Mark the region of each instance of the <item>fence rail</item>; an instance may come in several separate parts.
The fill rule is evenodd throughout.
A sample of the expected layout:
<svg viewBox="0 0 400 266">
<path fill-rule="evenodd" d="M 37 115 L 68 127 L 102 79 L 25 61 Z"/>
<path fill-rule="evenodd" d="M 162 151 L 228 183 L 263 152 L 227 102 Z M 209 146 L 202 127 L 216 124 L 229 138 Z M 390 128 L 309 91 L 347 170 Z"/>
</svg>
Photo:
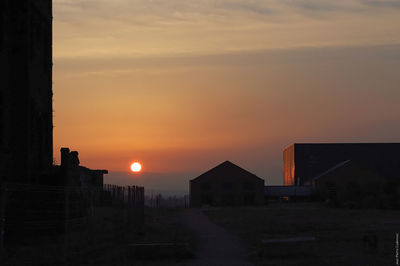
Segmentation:
<svg viewBox="0 0 400 266">
<path fill-rule="evenodd" d="M 40 261 L 44 264 L 65 263 L 69 261 L 74 264 L 79 256 L 113 245 L 119 245 L 125 243 L 128 237 L 134 233 L 143 230 L 144 222 L 144 187 L 128 186 L 106 185 L 98 187 L 47 186 L 16 184 L 2 184 L 0 190 L 0 261 L 14 265 L 19 253 L 23 252 L 26 258 L 27 246 L 32 256 L 31 260 Z M 50 243 L 55 256 L 43 255 L 49 247 Z M 23 251 L 20 246 L 24 246 Z"/>
</svg>

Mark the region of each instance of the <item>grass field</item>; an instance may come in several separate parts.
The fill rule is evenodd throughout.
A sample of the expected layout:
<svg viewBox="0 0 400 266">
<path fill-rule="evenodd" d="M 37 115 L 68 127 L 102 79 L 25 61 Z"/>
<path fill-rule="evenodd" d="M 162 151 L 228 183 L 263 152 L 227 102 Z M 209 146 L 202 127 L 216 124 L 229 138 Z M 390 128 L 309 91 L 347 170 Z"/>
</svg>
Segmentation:
<svg viewBox="0 0 400 266">
<path fill-rule="evenodd" d="M 375 266 L 386 265 L 395 265 L 396 232 L 399 233 L 400 211 L 390 210 L 365 210 L 328 208 L 321 204 L 313 203 L 274 203 L 264 207 L 220 208 L 204 212 L 216 223 L 221 225 L 241 238 L 247 245 L 250 251 L 249 259 L 257 265 L 347 265 L 351 266 L 362 265 L 371 265 Z M 302 236 L 311 236 L 317 238 L 317 250 L 315 255 L 301 256 L 269 256 L 261 255 L 262 246 L 260 241 L 269 239 Z M 378 241 L 377 248 L 366 250 L 363 241 L 363 237 L 368 234 L 377 235 Z"/>
<path fill-rule="evenodd" d="M 181 223 L 179 219 L 181 210 L 175 209 L 160 209 L 145 208 L 145 216 L 144 229 L 137 232 L 133 226 L 128 226 L 120 221 L 121 215 L 120 210 L 106 209 L 104 217 L 100 215 L 100 211 L 97 211 L 97 215 L 93 225 L 89 227 L 85 227 L 76 231 L 71 229 L 68 234 L 66 241 L 65 234 L 61 233 L 57 235 L 47 236 L 37 234 L 29 237 L 23 237 L 11 245 L 6 246 L 1 255 L 0 261 L 0 265 L 119 265 L 151 266 L 160 265 L 175 265 L 177 261 L 173 259 L 162 261 L 158 260 L 139 260 L 129 257 L 129 252 L 128 245 L 135 243 L 163 243 L 184 242 L 194 246 L 195 237 L 191 231 Z"/>
</svg>

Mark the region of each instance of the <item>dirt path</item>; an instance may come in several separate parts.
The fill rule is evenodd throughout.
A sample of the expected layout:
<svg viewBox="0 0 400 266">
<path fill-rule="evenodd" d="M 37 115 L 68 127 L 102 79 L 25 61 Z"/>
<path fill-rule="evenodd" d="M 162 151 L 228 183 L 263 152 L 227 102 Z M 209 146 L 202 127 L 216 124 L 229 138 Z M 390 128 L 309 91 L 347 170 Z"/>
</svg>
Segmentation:
<svg viewBox="0 0 400 266">
<path fill-rule="evenodd" d="M 191 266 L 251 266 L 252 264 L 246 261 L 247 250 L 239 238 L 231 234 L 221 227 L 215 224 L 205 215 L 198 209 L 189 209 L 183 213 L 183 219 L 188 226 L 197 233 L 199 241 L 195 259 L 186 265 Z"/>
</svg>

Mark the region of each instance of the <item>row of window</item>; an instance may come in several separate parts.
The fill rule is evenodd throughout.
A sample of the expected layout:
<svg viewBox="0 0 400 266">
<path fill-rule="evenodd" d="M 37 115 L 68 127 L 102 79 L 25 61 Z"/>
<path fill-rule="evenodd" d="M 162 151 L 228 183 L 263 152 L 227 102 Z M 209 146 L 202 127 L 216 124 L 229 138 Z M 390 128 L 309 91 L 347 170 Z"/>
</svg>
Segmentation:
<svg viewBox="0 0 400 266">
<path fill-rule="evenodd" d="M 255 184 L 250 182 L 239 183 L 227 182 L 220 183 L 218 184 L 214 183 L 212 184 L 207 182 L 201 184 L 201 189 L 206 191 L 207 190 L 218 189 L 231 190 L 235 188 L 237 188 L 247 190 L 254 190 L 255 188 Z"/>
<path fill-rule="evenodd" d="M 2 0 L 0 2 L 0 52 L 3 49 L 4 45 L 4 37 L 5 33 L 4 20 L 4 13 L 5 15 L 4 8 L 4 1 Z"/>
<path fill-rule="evenodd" d="M 51 69 L 52 65 L 51 60 L 52 52 L 52 45 L 51 20 L 44 19 L 39 10 L 32 4 L 30 8 L 31 10 L 29 18 L 29 23 L 30 55 L 31 59 L 37 55 L 41 56 L 43 68 L 46 71 Z M 24 22 L 17 20 L 14 21 L 9 18 L 6 19 L 4 0 L 0 0 L 0 51 L 4 49 L 5 45 L 6 27 L 5 23 L 14 23 L 13 27 L 15 27 L 17 33 L 25 33 L 29 29 Z M 12 14 L 12 12 L 8 10 L 8 13 Z M 25 11 L 26 15 L 29 12 Z M 9 10 L 12 10 L 11 6 Z"/>
<path fill-rule="evenodd" d="M 216 197 L 207 194 L 203 194 L 200 199 L 202 204 L 213 205 L 218 203 L 226 205 L 233 205 L 250 204 L 254 204 L 255 202 L 255 195 L 251 194 L 245 195 L 242 197 L 236 196 L 231 194 L 223 195 Z"/>
<path fill-rule="evenodd" d="M 51 33 L 51 20 L 46 19 L 36 7 L 34 4 L 31 4 L 31 12 L 29 24 L 30 24 L 30 38 L 30 56 L 33 60 L 36 56 L 40 56 L 42 63 L 44 71 L 48 71 L 51 67 L 51 52 L 52 48 Z"/>
</svg>

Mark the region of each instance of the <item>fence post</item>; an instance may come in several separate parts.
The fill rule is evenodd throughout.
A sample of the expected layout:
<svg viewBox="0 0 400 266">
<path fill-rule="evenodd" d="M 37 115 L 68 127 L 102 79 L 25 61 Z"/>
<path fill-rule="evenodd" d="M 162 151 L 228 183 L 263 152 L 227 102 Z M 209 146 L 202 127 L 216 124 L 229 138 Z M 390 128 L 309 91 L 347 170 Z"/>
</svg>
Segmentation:
<svg viewBox="0 0 400 266">
<path fill-rule="evenodd" d="M 89 208 L 90 212 L 89 217 L 89 223 L 87 224 L 88 228 L 87 228 L 89 236 L 89 242 L 88 240 L 89 245 L 93 246 L 96 244 L 94 240 L 95 238 L 95 194 L 97 190 L 94 188 L 88 188 L 89 198 L 89 204 L 90 204 Z"/>
<path fill-rule="evenodd" d="M 0 259 L 2 256 L 4 247 L 5 229 L 5 224 L 6 218 L 5 213 L 6 209 L 7 189 L 5 184 L 2 184 L 0 188 L 0 199 L 1 203 L 0 210 Z"/>
<path fill-rule="evenodd" d="M 139 231 L 141 234 L 144 233 L 144 187 L 142 187 L 138 188 L 139 192 L 138 190 L 139 198 L 138 202 L 139 208 Z"/>
<path fill-rule="evenodd" d="M 68 186 L 65 186 L 64 189 L 64 232 L 64 256 L 65 262 L 64 260 L 65 265 L 68 265 L 68 234 L 69 226 L 68 222 L 69 218 L 69 190 Z"/>
<path fill-rule="evenodd" d="M 132 229 L 132 219 L 133 213 L 132 215 L 133 210 L 133 206 L 132 202 L 133 204 L 132 197 L 132 187 L 130 186 L 128 186 L 128 225 L 129 229 Z"/>
</svg>

